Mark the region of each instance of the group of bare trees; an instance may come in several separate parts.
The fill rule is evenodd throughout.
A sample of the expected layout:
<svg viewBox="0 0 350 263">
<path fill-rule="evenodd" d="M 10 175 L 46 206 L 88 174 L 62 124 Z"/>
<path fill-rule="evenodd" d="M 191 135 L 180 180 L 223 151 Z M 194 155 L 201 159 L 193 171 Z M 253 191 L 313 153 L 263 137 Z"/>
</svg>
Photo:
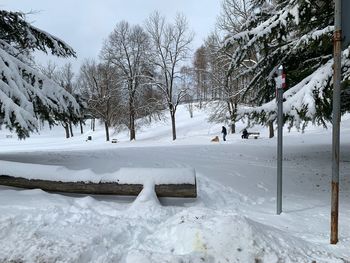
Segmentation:
<svg viewBox="0 0 350 263">
<path fill-rule="evenodd" d="M 198 101 L 200 108 L 206 102 L 211 102 L 211 109 L 212 111 L 208 119 L 213 122 L 224 123 L 229 123 L 232 133 L 236 133 L 235 125 L 237 117 L 237 111 L 238 103 L 242 103 L 242 95 L 244 88 L 244 80 L 239 78 L 235 78 L 235 75 L 239 72 L 230 72 L 230 65 L 232 56 L 230 50 L 223 49 L 223 40 L 216 32 L 208 36 L 204 44 L 194 52 L 192 68 L 186 70 L 190 74 L 193 81 L 194 99 Z"/>
<path fill-rule="evenodd" d="M 60 67 L 50 61 L 45 67 L 40 67 L 40 71 L 45 75 L 52 80 L 58 85 L 63 88 L 70 94 L 74 96 L 76 100 L 81 107 L 80 115 L 70 114 L 73 109 L 69 109 L 65 112 L 60 113 L 58 116 L 57 121 L 61 124 L 65 131 L 66 138 L 74 137 L 73 130 L 73 125 L 80 124 L 81 132 L 83 134 L 83 116 L 84 108 L 80 99 L 75 92 L 75 76 L 72 64 L 68 63 Z"/>
<path fill-rule="evenodd" d="M 123 21 L 118 23 L 106 42 L 103 47 L 101 54 L 103 61 L 112 65 L 118 78 L 119 83 L 116 83 L 115 87 L 119 87 L 119 91 L 126 101 L 126 109 L 129 118 L 127 125 L 130 132 L 130 140 L 136 139 L 136 128 L 135 124 L 136 120 L 140 115 L 140 102 L 142 99 L 143 86 L 147 85 L 147 78 L 151 73 L 151 68 L 147 60 L 149 44 L 149 38 L 143 28 L 138 25 L 132 27 L 127 21 Z"/>
<path fill-rule="evenodd" d="M 236 133 L 236 121 L 248 114 L 237 110 L 243 104 L 255 107 L 274 99 L 274 83 L 272 78 L 274 71 L 265 72 L 265 68 L 270 67 L 269 62 L 263 67 L 261 63 L 270 59 L 271 50 L 269 40 L 259 41 L 259 30 L 242 32 L 243 28 L 251 28 L 257 7 L 268 8 L 276 7 L 275 1 L 245 0 L 222 0 L 221 9 L 216 28 L 205 40 L 202 46 L 190 55 L 190 47 L 194 34 L 190 31 L 186 18 L 180 13 L 170 22 L 158 12 L 151 14 L 143 25 L 133 25 L 125 21 L 118 22 L 104 43 L 98 60 L 85 61 L 81 67 L 75 86 L 71 81 L 73 76 L 67 67 L 61 72 L 58 83 L 70 93 L 74 92 L 74 85 L 83 99 L 87 114 L 103 122 L 106 130 L 106 140 L 109 141 L 109 127 L 127 127 L 131 140 L 135 140 L 140 121 L 151 121 L 155 117 L 159 117 L 164 109 L 168 110 L 171 121 L 172 139 L 176 140 L 176 113 L 180 102 L 186 102 L 191 118 L 193 114 L 193 101 L 198 101 L 201 108 L 205 101 L 211 101 L 212 111 L 208 120 L 228 124 L 232 133 Z M 268 116 L 261 114 L 260 123 L 269 127 L 270 137 L 274 137 L 273 112 Z M 67 136 L 72 135 L 72 121 L 62 116 L 62 124 L 66 131 Z M 249 44 L 255 34 L 256 46 Z M 185 65 L 192 55 L 192 65 Z M 254 120 L 255 116 L 249 115 L 250 120 Z M 256 87 L 257 82 L 262 88 Z M 264 84 L 265 79 L 270 80 Z"/>
<path fill-rule="evenodd" d="M 214 101 L 211 114 L 208 119 L 214 122 L 229 123 L 232 133 L 236 133 L 237 109 L 239 104 L 249 103 L 250 94 L 246 90 L 247 83 L 250 81 L 249 76 L 240 73 L 256 63 L 256 55 L 253 51 L 249 60 L 243 61 L 242 65 L 232 70 L 232 55 L 236 49 L 234 45 L 226 46 L 225 41 L 229 36 L 238 33 L 242 25 L 249 18 L 251 7 L 251 0 L 222 0 L 221 13 L 218 18 L 216 30 L 207 37 L 202 46 L 190 55 L 190 48 L 194 35 L 189 28 L 188 22 L 184 16 L 179 14 L 170 22 L 158 12 L 151 14 L 143 25 L 133 25 L 126 21 L 118 22 L 113 30 L 103 44 L 98 60 L 85 60 L 81 66 L 78 74 L 74 76 L 70 63 L 66 65 L 57 74 L 53 74 L 54 67 L 48 65 L 46 75 L 53 78 L 71 94 L 78 94 L 82 101 L 83 114 L 104 123 L 107 142 L 110 138 L 109 128 L 128 128 L 130 140 L 135 140 L 137 131 L 141 120 L 149 122 L 155 117 L 159 118 L 164 108 L 168 110 L 171 121 L 172 139 L 176 140 L 176 113 L 178 106 L 181 102 L 186 102 L 191 118 L 193 114 L 193 101 L 198 101 L 201 108 L 205 101 Z M 62 125 L 66 131 L 66 137 L 72 136 L 72 121 L 62 116 Z M 192 56 L 192 66 L 184 66 Z"/>
<path fill-rule="evenodd" d="M 252 4 L 252 0 L 223 0 L 221 4 L 221 14 L 218 16 L 216 29 L 206 39 L 203 45 L 196 50 L 193 57 L 192 67 L 186 71 L 192 75 L 195 97 L 201 107 L 204 101 L 211 101 L 212 109 L 209 120 L 213 122 L 228 123 L 232 133 L 236 133 L 236 122 L 238 118 L 237 110 L 239 104 L 251 104 L 252 90 L 247 91 L 247 85 L 250 81 L 250 77 L 241 73 L 251 67 L 256 63 L 257 55 L 253 50 L 249 50 L 250 54 L 250 58 L 244 61 L 240 66 L 232 70 L 232 58 L 237 46 L 231 45 L 226 45 L 226 40 L 232 35 L 239 33 L 241 27 L 247 20 L 251 14 Z M 273 136 L 273 128 L 271 136 Z"/>
<path fill-rule="evenodd" d="M 186 95 L 189 88 L 181 85 L 181 65 L 189 56 L 190 45 L 194 34 L 190 32 L 186 18 L 180 14 L 175 17 L 174 21 L 170 23 L 159 12 L 154 12 L 147 20 L 144 26 L 138 25 L 132 25 L 126 21 L 119 22 L 104 43 L 98 60 L 88 60 L 83 63 L 77 78 L 76 85 L 78 92 L 85 102 L 89 115 L 103 122 L 106 130 L 106 140 L 109 140 L 109 128 L 125 126 L 129 130 L 130 140 L 135 140 L 137 128 L 141 118 L 145 121 L 150 121 L 155 117 L 161 117 L 161 111 L 167 108 L 170 114 L 173 140 L 176 140 L 176 128 L 175 117 L 177 106 Z"/>
<path fill-rule="evenodd" d="M 106 139 L 108 142 L 110 138 L 109 129 L 119 118 L 121 111 L 121 95 L 118 88 L 119 86 L 117 73 L 114 67 L 112 67 L 111 63 L 98 63 L 92 60 L 86 60 L 82 65 L 80 69 L 80 73 L 77 84 L 80 94 L 86 103 L 90 116 L 99 120 L 104 124 L 106 135 Z"/>
<path fill-rule="evenodd" d="M 184 76 L 181 72 L 182 63 L 189 58 L 190 45 L 193 39 L 193 34 L 189 29 L 187 21 L 183 15 L 178 14 L 171 23 L 157 11 L 149 16 L 144 25 L 133 25 L 126 21 L 118 22 L 104 43 L 98 59 L 85 60 L 82 64 L 78 73 L 74 75 L 71 64 L 67 64 L 60 68 L 50 63 L 41 71 L 70 93 L 75 95 L 81 102 L 82 120 L 87 117 L 92 119 L 92 130 L 95 126 L 95 119 L 104 124 L 106 136 L 106 140 L 110 141 L 110 128 L 128 129 L 131 140 L 135 140 L 138 126 L 162 117 L 164 109 L 168 109 L 171 120 L 172 138 L 176 140 L 176 127 L 175 116 L 177 107 L 184 97 L 188 95 L 191 87 L 182 85 Z M 67 138 L 73 136 L 72 123 L 77 125 L 77 121 L 73 121 L 63 115 L 61 123 L 65 130 Z"/>
<path fill-rule="evenodd" d="M 84 102 L 87 115 L 104 123 L 106 133 L 106 141 L 110 139 L 109 131 L 110 127 L 124 127 L 128 129 L 131 140 L 135 140 L 137 131 L 141 120 L 150 121 L 155 117 L 159 117 L 162 110 L 167 109 L 171 120 L 172 139 L 176 140 L 176 113 L 178 106 L 181 102 L 189 102 L 189 111 L 193 115 L 193 106 L 191 102 L 197 100 L 201 108 L 204 101 L 215 101 L 210 120 L 217 122 L 226 122 L 230 124 L 232 134 L 236 131 L 235 124 L 237 120 L 237 108 L 239 103 L 250 102 L 245 90 L 246 83 L 250 80 L 245 76 L 240 77 L 240 68 L 232 70 L 231 63 L 235 46 L 225 47 L 225 39 L 231 34 L 236 34 L 249 15 L 250 5 L 250 0 L 223 0 L 222 5 L 222 11 L 218 19 L 216 31 L 209 35 L 202 46 L 196 50 L 194 55 L 190 54 L 190 48 L 194 35 L 189 28 L 187 20 L 183 15 L 179 14 L 170 22 L 158 12 L 152 13 L 143 25 L 133 25 L 126 21 L 119 22 L 103 44 L 98 60 L 86 60 L 82 65 L 73 85 L 73 74 L 69 65 L 64 67 L 57 81 L 70 93 L 78 93 Z M 63 118 L 62 124 L 66 131 L 68 138 L 72 131 L 71 127 L 72 122 Z M 243 63 L 242 68 L 253 63 L 255 58 L 253 55 L 250 60 Z M 192 66 L 184 66 L 192 55 L 193 60 Z"/>
</svg>

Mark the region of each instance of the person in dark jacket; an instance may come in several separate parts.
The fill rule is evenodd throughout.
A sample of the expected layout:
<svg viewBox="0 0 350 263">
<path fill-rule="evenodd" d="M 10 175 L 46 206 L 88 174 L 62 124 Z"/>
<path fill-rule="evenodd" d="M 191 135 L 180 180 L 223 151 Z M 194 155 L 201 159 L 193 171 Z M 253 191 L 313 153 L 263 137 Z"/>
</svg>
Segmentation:
<svg viewBox="0 0 350 263">
<path fill-rule="evenodd" d="M 221 132 L 223 135 L 223 141 L 226 141 L 227 130 L 226 130 L 225 126 L 222 126 L 222 132 Z"/>
<path fill-rule="evenodd" d="M 249 135 L 247 130 L 245 129 L 243 129 L 241 138 L 244 139 L 248 139 L 248 135 Z"/>
</svg>

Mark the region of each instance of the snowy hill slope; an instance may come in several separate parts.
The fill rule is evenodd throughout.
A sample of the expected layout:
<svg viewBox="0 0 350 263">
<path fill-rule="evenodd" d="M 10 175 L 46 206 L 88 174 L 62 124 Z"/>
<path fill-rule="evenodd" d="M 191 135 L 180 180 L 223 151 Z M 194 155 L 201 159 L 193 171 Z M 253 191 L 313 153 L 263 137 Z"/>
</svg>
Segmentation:
<svg viewBox="0 0 350 263">
<path fill-rule="evenodd" d="M 127 132 L 117 133 L 111 128 L 111 138 L 117 138 L 119 142 L 118 147 L 125 147 L 134 146 L 136 143 L 145 146 L 164 145 L 164 143 L 171 145 L 206 144 L 210 144 L 210 140 L 216 135 L 221 138 L 221 126 L 226 124 L 207 123 L 209 109 L 205 108 L 200 110 L 197 106 L 192 119 L 185 105 L 180 105 L 178 109 L 176 117 L 177 140 L 172 143 L 171 124 L 170 118 L 157 122 L 153 122 L 149 125 L 141 127 L 137 132 L 134 144 L 130 144 L 129 140 L 129 136 Z M 63 128 L 59 126 L 55 126 L 51 130 L 47 127 L 43 127 L 38 134 L 32 134 L 31 137 L 23 141 L 18 142 L 16 135 L 10 133 L 7 129 L 0 130 L 0 141 L 2 146 L 7 146 L 13 149 L 16 147 L 20 150 L 37 148 L 64 148 L 71 149 L 78 148 L 80 149 L 85 147 L 84 143 L 88 135 L 93 136 L 93 140 L 87 148 L 91 148 L 91 144 L 95 146 L 100 145 L 102 148 L 107 146 L 100 143 L 108 144 L 105 140 L 105 133 L 103 125 L 98 125 L 95 132 L 91 131 L 90 126 L 90 121 L 88 120 L 85 127 L 85 133 L 81 135 L 79 129 L 75 128 L 73 137 L 67 140 Z M 263 127 L 257 127 L 253 130 L 261 132 L 263 136 L 267 137 L 267 129 Z M 237 125 L 237 131 L 240 131 L 246 126 L 240 121 Z M 240 138 L 239 134 L 228 136 L 233 140 Z M 6 138 L 6 135 L 12 135 L 12 138 Z M 165 112 L 165 116 L 168 117 L 168 112 Z M 6 151 L 9 149 L 1 148 Z"/>
<path fill-rule="evenodd" d="M 193 119 L 182 105 L 177 116 L 177 140 L 172 142 L 170 121 L 154 123 L 138 132 L 136 141 L 129 142 L 127 132 L 112 135 L 121 142 L 114 144 L 105 141 L 103 128 L 99 127 L 96 132 L 88 131 L 69 139 L 65 139 L 63 127 L 55 127 L 52 131 L 42 130 L 40 135 L 34 135 L 25 141 L 19 141 L 15 138 L 6 138 L 7 131 L 0 130 L 0 160 L 24 163 L 59 165 L 71 170 L 91 169 L 96 174 L 116 171 L 122 167 L 191 167 L 196 169 L 198 178 L 198 199 L 192 200 L 163 198 L 160 205 L 154 196 L 145 193 L 139 198 L 88 196 L 67 196 L 48 193 L 38 190 L 22 190 L 0 187 L 0 262 L 18 261 L 33 262 L 192 262 L 350 262 L 350 227 L 348 223 L 350 216 L 350 179 L 347 172 L 350 168 L 350 115 L 343 117 L 341 137 L 342 143 L 341 167 L 340 240 L 336 246 L 329 244 L 331 156 L 331 131 L 318 127 L 309 127 L 304 134 L 285 130 L 284 149 L 283 213 L 279 216 L 275 215 L 276 205 L 276 138 L 268 139 L 267 127 L 255 127 L 249 130 L 261 132 L 261 139 L 241 140 L 239 134 L 228 134 L 227 142 L 211 143 L 210 139 L 216 135 L 220 136 L 221 124 L 207 123 L 205 110 L 196 109 Z M 94 138 L 91 142 L 84 141 L 89 134 Z M 241 130 L 245 124 L 240 122 L 236 130 Z"/>
</svg>

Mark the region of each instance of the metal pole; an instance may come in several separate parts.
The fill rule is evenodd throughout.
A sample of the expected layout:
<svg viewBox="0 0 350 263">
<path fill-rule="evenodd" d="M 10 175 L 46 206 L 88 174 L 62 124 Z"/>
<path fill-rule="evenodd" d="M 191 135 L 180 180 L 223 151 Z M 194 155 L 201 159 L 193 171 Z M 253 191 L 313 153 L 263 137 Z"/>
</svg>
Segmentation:
<svg viewBox="0 0 350 263">
<path fill-rule="evenodd" d="M 339 167 L 340 129 L 340 96 L 341 74 L 341 45 L 342 41 L 341 20 L 341 0 L 335 0 L 335 21 L 334 44 L 334 71 L 333 82 L 334 86 L 333 91 L 333 115 L 332 122 L 333 126 L 332 141 L 332 179 L 331 192 L 332 190 L 331 199 L 331 230 L 330 243 L 335 245 L 338 241 L 338 225 L 339 203 Z"/>
<path fill-rule="evenodd" d="M 279 69 L 279 73 L 280 83 L 277 84 L 277 92 L 278 114 L 277 123 L 278 127 L 278 131 L 277 138 L 278 136 L 277 153 L 277 213 L 278 215 L 282 213 L 282 161 L 283 133 L 283 80 L 283 69 L 282 65 Z"/>
</svg>

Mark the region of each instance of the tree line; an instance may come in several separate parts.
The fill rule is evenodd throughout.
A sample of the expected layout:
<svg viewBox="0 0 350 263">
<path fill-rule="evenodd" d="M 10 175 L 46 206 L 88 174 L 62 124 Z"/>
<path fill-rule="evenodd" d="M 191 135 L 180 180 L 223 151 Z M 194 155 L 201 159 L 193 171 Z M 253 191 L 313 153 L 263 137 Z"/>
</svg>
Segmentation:
<svg viewBox="0 0 350 263">
<path fill-rule="evenodd" d="M 219 26 L 223 31 L 219 53 L 228 53 L 227 75 L 232 83 L 239 82 L 240 84 L 233 95 L 239 102 L 235 117 L 239 118 L 248 117 L 248 122 L 262 124 L 270 127 L 270 137 L 273 136 L 273 124 L 277 116 L 277 106 L 275 98 L 275 93 L 276 84 L 275 80 L 277 69 L 282 65 L 286 75 L 287 88 L 284 93 L 284 120 L 290 127 L 295 127 L 302 130 L 310 123 L 327 127 L 332 121 L 333 57 L 334 7 L 334 2 L 325 0 L 314 1 L 302 0 L 223 0 L 222 5 L 222 13 L 219 20 Z M 341 108 L 342 114 L 349 111 L 350 88 L 349 84 L 350 68 L 349 46 L 344 46 L 342 54 L 342 75 Z M 230 94 L 227 99 L 231 98 Z"/>
<path fill-rule="evenodd" d="M 209 120 L 220 122 L 225 121 L 231 125 L 231 131 L 236 132 L 235 123 L 240 119 L 245 119 L 248 127 L 255 124 L 265 125 L 269 127 L 270 137 L 274 137 L 274 123 L 277 117 L 276 88 L 275 80 L 278 67 L 283 66 L 286 76 L 287 88 L 284 93 L 284 121 L 290 126 L 302 130 L 310 123 L 326 126 L 332 121 L 332 97 L 333 55 L 334 7 L 333 1 L 321 0 L 317 1 L 299 0 L 222 0 L 221 9 L 214 32 L 208 36 L 203 46 L 195 51 L 193 70 L 195 74 L 195 85 L 198 89 L 197 96 L 201 100 L 207 100 L 209 96 L 216 102 Z M 350 88 L 349 83 L 350 70 L 349 47 L 344 46 L 342 56 L 342 76 L 341 109 L 343 114 L 349 111 Z"/>
<path fill-rule="evenodd" d="M 193 34 L 190 30 L 185 16 L 178 14 L 171 23 L 157 11 L 149 16 L 144 25 L 133 25 L 126 21 L 118 22 L 113 30 L 103 44 L 98 60 L 94 59 L 86 60 L 82 63 L 79 72 L 74 78 L 70 73 L 72 65 L 68 64 L 56 71 L 55 78 L 59 84 L 69 92 L 78 94 L 82 105 L 82 109 L 87 115 L 104 123 L 106 134 L 106 140 L 110 141 L 109 128 L 119 128 L 125 127 L 129 130 L 130 140 L 135 140 L 140 118 L 145 122 L 150 122 L 154 118 L 159 119 L 162 115 L 164 109 L 168 109 L 171 120 L 172 138 L 176 140 L 176 111 L 179 104 L 188 93 L 189 88 L 181 85 L 183 77 L 181 70 L 182 65 L 190 55 L 190 45 L 193 39 Z M 74 89 L 70 88 L 74 79 Z M 67 128 L 66 137 L 70 136 Z M 64 127 L 68 127 L 68 121 L 67 125 L 63 123 Z M 48 71 L 46 66 L 43 71 Z"/>
<path fill-rule="evenodd" d="M 197 101 L 200 108 L 210 102 L 212 112 L 208 120 L 215 122 L 224 122 L 230 125 L 232 134 L 236 132 L 236 122 L 247 116 L 247 126 L 258 123 L 269 127 L 270 137 L 274 136 L 274 122 L 276 118 L 275 85 L 276 71 L 282 64 L 286 72 L 287 88 L 284 94 L 284 119 L 291 126 L 304 129 L 309 122 L 326 126 L 331 119 L 332 99 L 332 39 L 334 19 L 333 1 L 283 0 L 223 0 L 215 29 L 195 51 L 191 54 L 191 44 L 194 36 L 185 17 L 179 13 L 171 22 L 157 11 L 150 15 L 143 25 L 133 25 L 126 21 L 118 22 L 102 46 L 98 60 L 84 60 L 77 74 L 73 73 L 70 63 L 61 68 L 49 65 L 38 72 L 30 66 L 33 62 L 31 51 L 35 49 L 48 50 L 59 56 L 75 56 L 74 51 L 62 41 L 30 25 L 23 14 L 3 11 L 0 16 L 2 74 L 1 91 L 1 122 L 16 131 L 24 138 L 36 129 L 35 119 L 47 120 L 51 123 L 61 123 L 66 131 L 66 137 L 72 136 L 72 125 L 81 124 L 88 117 L 102 121 L 105 127 L 108 142 L 110 128 L 128 128 L 131 140 L 135 140 L 140 121 L 147 122 L 161 118 L 166 108 L 171 119 L 172 139 L 176 140 L 176 111 L 179 104 L 186 101 L 189 111 L 193 113 L 193 101 Z M 349 51 L 347 46 L 343 52 L 342 113 L 349 111 Z M 55 87 L 59 92 L 45 100 L 51 93 L 36 93 L 36 88 L 43 91 L 43 87 Z M 17 88 L 16 92 L 10 92 L 8 86 Z M 21 80 L 13 85 L 12 79 Z M 16 72 L 15 76 L 10 75 L 10 71 Z"/>
</svg>

